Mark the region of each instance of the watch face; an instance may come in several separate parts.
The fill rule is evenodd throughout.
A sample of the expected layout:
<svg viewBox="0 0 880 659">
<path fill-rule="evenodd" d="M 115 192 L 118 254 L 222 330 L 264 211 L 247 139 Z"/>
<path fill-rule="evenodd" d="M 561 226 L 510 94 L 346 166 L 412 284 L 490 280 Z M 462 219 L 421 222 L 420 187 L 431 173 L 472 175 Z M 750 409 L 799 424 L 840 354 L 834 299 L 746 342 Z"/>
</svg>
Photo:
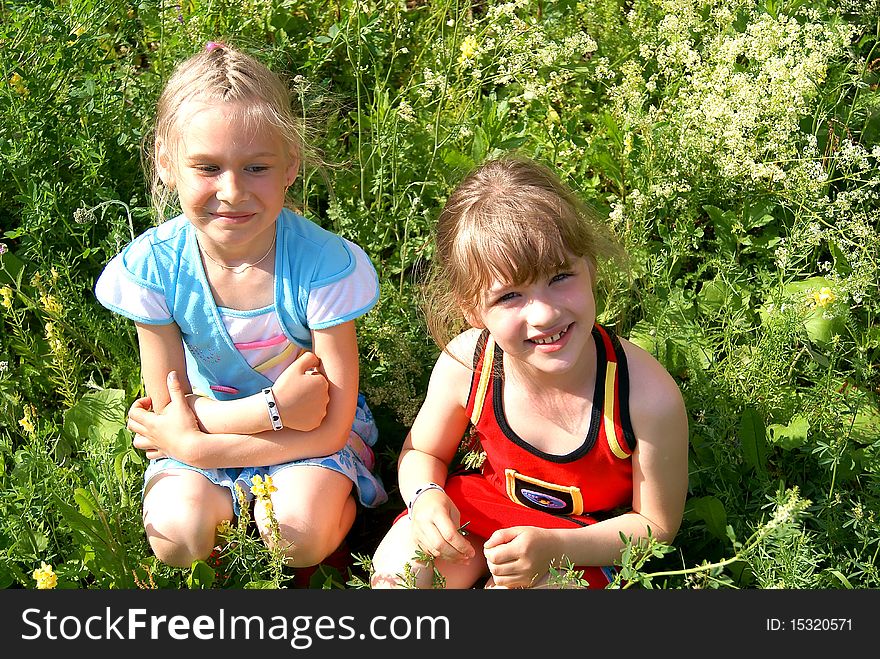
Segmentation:
<svg viewBox="0 0 880 659">
<path fill-rule="evenodd" d="M 505 472 L 507 494 L 511 500 L 524 506 L 558 515 L 578 515 L 583 513 L 583 499 L 579 488 L 575 486 L 563 486 L 527 476 L 508 468 Z"/>
</svg>

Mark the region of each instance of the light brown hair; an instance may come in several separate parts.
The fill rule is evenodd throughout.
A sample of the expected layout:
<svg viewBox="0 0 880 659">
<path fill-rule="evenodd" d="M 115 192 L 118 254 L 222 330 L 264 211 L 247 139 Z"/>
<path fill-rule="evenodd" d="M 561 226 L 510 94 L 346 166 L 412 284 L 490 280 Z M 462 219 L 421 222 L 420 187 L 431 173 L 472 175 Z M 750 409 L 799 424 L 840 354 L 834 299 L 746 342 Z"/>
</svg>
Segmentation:
<svg viewBox="0 0 880 659">
<path fill-rule="evenodd" d="M 291 156 L 299 161 L 301 170 L 308 166 L 321 167 L 323 162 L 317 150 L 310 147 L 309 130 L 305 119 L 294 103 L 291 88 L 287 81 L 253 56 L 224 44 L 209 43 L 207 47 L 177 65 L 159 97 L 153 129 L 144 144 L 145 169 L 150 182 L 153 205 L 159 220 L 164 220 L 168 208 L 174 201 L 174 192 L 162 184 L 156 165 L 156 145 L 163 144 L 173 156 L 182 131 L 188 118 L 182 110 L 185 104 L 193 100 L 209 104 L 220 103 L 235 104 L 248 128 L 273 130 Z"/>
<path fill-rule="evenodd" d="M 510 155 L 485 162 L 467 175 L 449 196 L 438 218 L 435 233 L 435 252 L 424 291 L 426 298 L 425 308 L 429 331 L 441 350 L 458 333 L 467 327 L 466 315 L 476 309 L 491 284 L 498 279 L 513 285 L 529 283 L 553 274 L 566 267 L 572 258 L 586 258 L 595 277 L 601 265 L 611 259 L 623 260 L 622 251 L 594 212 L 548 167 L 522 156 Z"/>
</svg>

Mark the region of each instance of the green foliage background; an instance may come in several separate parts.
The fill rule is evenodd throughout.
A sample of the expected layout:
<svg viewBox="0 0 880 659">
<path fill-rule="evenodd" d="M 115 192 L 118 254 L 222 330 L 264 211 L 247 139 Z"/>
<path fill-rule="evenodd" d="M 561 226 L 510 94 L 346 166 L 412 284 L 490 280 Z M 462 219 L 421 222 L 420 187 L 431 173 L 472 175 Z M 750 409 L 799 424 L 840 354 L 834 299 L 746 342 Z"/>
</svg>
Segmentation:
<svg viewBox="0 0 880 659">
<path fill-rule="evenodd" d="M 280 587 L 293 584 L 295 575 L 266 550 L 245 524 L 225 530 L 225 548 L 186 571 L 157 565 L 142 534 L 139 505 L 143 459 L 129 444 L 124 411 L 141 392 L 134 327 L 98 306 L 91 290 L 98 272 L 131 237 L 154 222 L 140 166 L 140 143 L 160 89 L 173 64 L 210 40 L 225 40 L 257 54 L 296 83 L 304 110 L 322 130 L 317 141 L 331 166 L 302 178 L 299 191 L 303 213 L 365 247 L 383 281 L 381 302 L 359 325 L 364 389 L 381 423 L 380 468 L 393 498 L 385 510 L 362 512 L 348 541 L 356 559 L 353 576 L 321 570 L 311 587 L 362 588 L 372 550 L 398 508 L 393 464 L 436 354 L 419 311 L 419 277 L 432 256 L 431 225 L 449 190 L 471 166 L 490 156 L 517 149 L 552 166 L 606 217 L 632 255 L 631 283 L 612 281 L 600 317 L 659 358 L 681 385 L 691 418 L 690 489 L 684 524 L 672 548 L 650 543 L 627 547 L 621 561 L 628 588 L 875 588 L 880 586 L 880 484 L 878 188 L 880 181 L 879 2 L 872 0 L 613 0 L 428 1 L 199 0 L 124 2 L 113 0 L 1 0 L 0 13 L 0 587 L 35 587 L 32 571 L 46 561 L 58 574 L 58 588 Z"/>
</svg>

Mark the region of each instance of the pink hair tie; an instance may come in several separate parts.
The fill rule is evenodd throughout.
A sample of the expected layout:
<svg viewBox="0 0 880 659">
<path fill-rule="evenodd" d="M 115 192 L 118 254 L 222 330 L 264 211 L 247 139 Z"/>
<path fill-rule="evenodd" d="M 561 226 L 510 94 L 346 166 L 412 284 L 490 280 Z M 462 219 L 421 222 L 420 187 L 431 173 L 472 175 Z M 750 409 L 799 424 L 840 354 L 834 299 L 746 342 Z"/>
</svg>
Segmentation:
<svg viewBox="0 0 880 659">
<path fill-rule="evenodd" d="M 208 41 L 205 48 L 207 52 L 211 52 L 217 49 L 226 48 L 225 44 L 221 42 Z"/>
</svg>

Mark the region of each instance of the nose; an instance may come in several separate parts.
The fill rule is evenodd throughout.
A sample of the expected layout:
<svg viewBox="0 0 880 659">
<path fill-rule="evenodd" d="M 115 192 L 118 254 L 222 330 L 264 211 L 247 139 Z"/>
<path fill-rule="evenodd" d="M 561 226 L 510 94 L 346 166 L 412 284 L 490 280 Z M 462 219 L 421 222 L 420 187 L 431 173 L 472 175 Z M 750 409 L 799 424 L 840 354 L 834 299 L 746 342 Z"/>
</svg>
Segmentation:
<svg viewBox="0 0 880 659">
<path fill-rule="evenodd" d="M 248 195 L 243 180 L 243 176 L 237 172 L 229 171 L 225 171 L 218 179 L 216 195 L 217 199 L 230 204 L 234 204 L 242 200 Z"/>
<path fill-rule="evenodd" d="M 526 308 L 526 319 L 529 325 L 538 328 L 552 327 L 556 323 L 560 316 L 560 311 L 556 305 L 550 300 L 543 296 L 534 296 L 529 301 Z"/>
</svg>

